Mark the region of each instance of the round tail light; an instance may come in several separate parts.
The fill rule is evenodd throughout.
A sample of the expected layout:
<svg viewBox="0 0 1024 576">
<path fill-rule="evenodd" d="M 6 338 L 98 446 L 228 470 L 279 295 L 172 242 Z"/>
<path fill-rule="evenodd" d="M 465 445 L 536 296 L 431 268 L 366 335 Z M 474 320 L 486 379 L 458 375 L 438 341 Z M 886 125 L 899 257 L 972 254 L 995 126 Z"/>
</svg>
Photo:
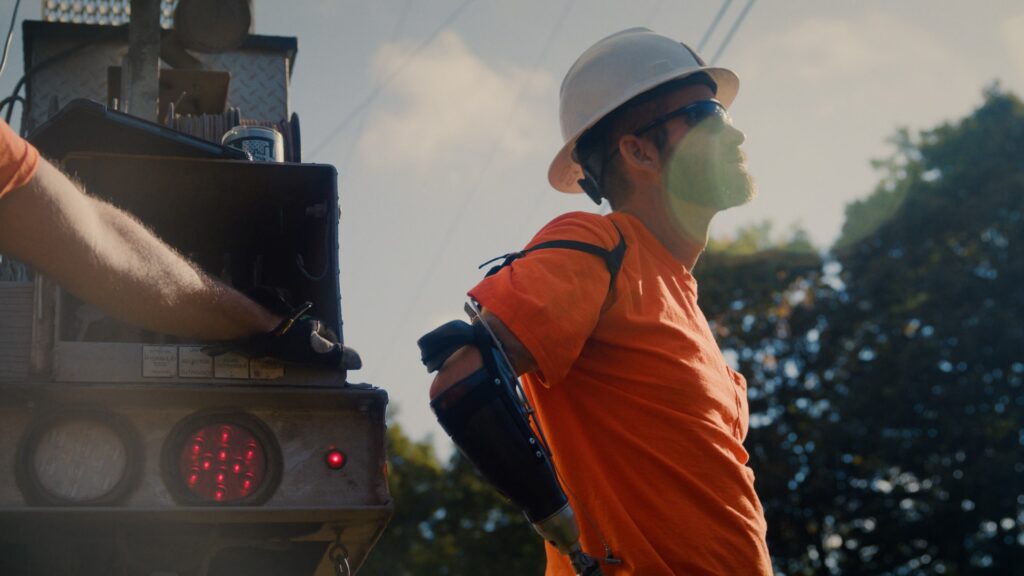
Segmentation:
<svg viewBox="0 0 1024 576">
<path fill-rule="evenodd" d="M 279 481 L 282 463 L 279 447 L 273 435 L 264 423 L 251 415 L 234 411 L 216 411 L 195 414 L 178 423 L 167 439 L 163 452 L 164 480 L 178 501 L 185 504 L 222 505 L 258 504 L 264 502 L 275 490 Z"/>
<path fill-rule="evenodd" d="M 20 444 L 17 465 L 17 479 L 26 499 L 33 503 L 55 505 L 107 505 L 117 503 L 128 494 L 137 482 L 142 461 L 138 435 L 127 420 L 115 414 L 98 409 L 80 408 L 66 408 L 40 415 L 28 429 Z"/>
</svg>

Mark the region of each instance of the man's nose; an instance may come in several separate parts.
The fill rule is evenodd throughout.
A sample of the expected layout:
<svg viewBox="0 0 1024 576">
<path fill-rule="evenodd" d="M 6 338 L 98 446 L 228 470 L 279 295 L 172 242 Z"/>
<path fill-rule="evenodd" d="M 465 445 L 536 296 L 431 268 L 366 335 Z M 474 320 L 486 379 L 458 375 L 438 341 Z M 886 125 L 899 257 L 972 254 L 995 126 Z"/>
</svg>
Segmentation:
<svg viewBox="0 0 1024 576">
<path fill-rule="evenodd" d="M 733 144 L 738 147 L 745 142 L 745 134 L 730 122 L 721 121 L 719 129 L 721 134 L 721 137 L 730 144 Z"/>
</svg>

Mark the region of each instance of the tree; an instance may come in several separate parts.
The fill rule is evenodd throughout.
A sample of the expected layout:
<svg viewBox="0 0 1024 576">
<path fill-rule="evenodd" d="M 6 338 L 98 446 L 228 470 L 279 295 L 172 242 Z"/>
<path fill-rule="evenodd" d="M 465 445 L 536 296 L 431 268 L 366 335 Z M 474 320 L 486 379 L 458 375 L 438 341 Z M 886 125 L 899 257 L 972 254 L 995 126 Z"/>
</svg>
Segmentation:
<svg viewBox="0 0 1024 576">
<path fill-rule="evenodd" d="M 725 355 L 748 377 L 752 426 L 746 443 L 769 524 L 769 545 L 777 571 L 787 574 L 908 575 L 1013 574 L 1024 566 L 1024 300 L 1024 161 L 1024 104 L 994 86 L 986 91 L 984 103 L 968 117 L 915 135 L 898 132 L 894 157 L 876 164 L 884 174 L 873 195 L 849 208 L 841 239 L 829 254 L 786 248 L 808 244 L 805 236 L 773 237 L 771 224 L 761 223 L 711 247 L 697 267 L 701 305 Z M 502 502 L 457 454 L 442 468 L 425 442 L 411 442 L 392 427 L 392 491 L 398 507 L 395 519 L 363 574 L 537 574 L 544 562 L 540 542 L 517 512 Z"/>
<path fill-rule="evenodd" d="M 899 132 L 895 157 L 880 164 L 884 179 L 871 197 L 850 207 L 840 241 L 819 266 L 772 252 L 766 258 L 706 257 L 697 271 L 702 303 L 727 355 L 735 359 L 750 381 L 752 425 L 747 443 L 768 517 L 770 549 L 778 569 L 787 574 L 1009 574 L 1024 564 L 1024 537 L 1020 512 L 1024 503 L 1024 330 L 1018 322 L 1024 303 L 1024 260 L 1010 256 L 1010 247 L 1024 244 L 1024 164 L 1024 108 L 1015 97 L 990 87 L 982 106 L 962 121 L 945 124 L 914 137 Z"/>
<path fill-rule="evenodd" d="M 441 465 L 429 439 L 413 441 L 406 436 L 399 425 L 392 423 L 388 430 L 389 456 L 389 485 L 395 504 L 395 516 L 359 573 L 371 576 L 468 575 L 484 574 L 505 575 L 542 574 L 544 565 L 543 543 L 522 514 L 500 497 L 459 453 L 455 451 L 445 467 Z"/>
</svg>

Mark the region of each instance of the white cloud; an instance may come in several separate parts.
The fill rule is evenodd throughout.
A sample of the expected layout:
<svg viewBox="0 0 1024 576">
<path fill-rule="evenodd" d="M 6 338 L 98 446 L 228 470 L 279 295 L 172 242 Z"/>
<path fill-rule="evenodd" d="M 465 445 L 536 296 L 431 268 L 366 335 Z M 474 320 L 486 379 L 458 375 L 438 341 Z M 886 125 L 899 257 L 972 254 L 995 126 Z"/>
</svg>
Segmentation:
<svg viewBox="0 0 1024 576">
<path fill-rule="evenodd" d="M 455 32 L 445 31 L 404 68 L 383 93 L 370 115 L 358 148 L 362 158 L 375 166 L 410 167 L 436 175 L 439 162 L 465 168 L 467 164 L 488 162 L 492 150 L 497 157 L 519 158 L 533 149 L 543 128 L 544 112 L 539 108 L 538 97 L 550 95 L 552 80 L 546 73 L 515 67 L 499 70 L 480 59 Z M 392 44 L 381 47 L 374 58 L 373 69 L 379 78 L 386 78 L 411 57 L 414 47 L 408 44 Z"/>
<path fill-rule="evenodd" d="M 796 75 L 804 79 L 810 80 L 861 73 L 872 65 L 874 58 L 869 45 L 860 28 L 854 24 L 843 20 L 823 18 L 818 17 L 805 19 L 796 24 L 793 28 L 775 39 L 780 60 L 791 64 Z"/>
<path fill-rule="evenodd" d="M 969 110 L 979 99 L 980 87 L 989 80 L 977 68 L 964 38 L 950 38 L 897 11 L 883 11 L 877 7 L 858 12 L 844 11 L 843 15 L 800 16 L 764 32 L 757 41 L 738 45 L 734 60 L 722 63 L 733 67 L 742 80 L 735 117 L 749 137 L 746 145 L 752 171 L 759 181 L 761 199 L 751 210 L 725 214 L 723 224 L 751 213 L 784 224 L 800 216 L 817 242 L 828 243 L 842 224 L 843 205 L 870 192 L 878 176 L 868 167 L 868 160 L 892 153 L 885 141 L 897 127 L 925 128 Z"/>
<path fill-rule="evenodd" d="M 757 43 L 756 52 L 749 50 L 744 56 L 749 68 L 764 81 L 766 73 L 809 83 L 799 89 L 813 89 L 826 83 L 845 86 L 858 82 L 884 89 L 894 82 L 903 83 L 910 75 L 937 80 L 936 73 L 957 69 L 965 61 L 949 42 L 909 22 L 883 12 L 871 11 L 855 17 L 810 17 L 802 19 Z M 780 68 L 784 68 L 788 73 L 780 74 Z"/>
</svg>

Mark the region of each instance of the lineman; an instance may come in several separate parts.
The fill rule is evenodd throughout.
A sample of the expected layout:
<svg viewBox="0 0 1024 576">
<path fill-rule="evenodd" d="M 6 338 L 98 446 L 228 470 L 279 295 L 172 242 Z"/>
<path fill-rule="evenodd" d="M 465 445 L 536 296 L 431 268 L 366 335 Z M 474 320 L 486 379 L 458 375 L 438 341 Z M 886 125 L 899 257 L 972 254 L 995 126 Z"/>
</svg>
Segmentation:
<svg viewBox="0 0 1024 576">
<path fill-rule="evenodd" d="M 565 144 L 549 167 L 549 181 L 559 192 L 586 192 L 595 202 L 606 198 L 613 210 L 607 217 L 583 212 L 566 213 L 546 225 L 527 246 L 566 240 L 594 245 L 611 253 L 624 242 L 621 269 L 580 250 L 550 247 L 523 254 L 470 290 L 469 295 L 483 307 L 482 318 L 500 340 L 535 409 L 582 533 L 583 549 L 598 557 L 607 549 L 619 562 L 603 563 L 604 574 L 656 575 L 679 574 L 771 574 L 765 520 L 743 442 L 749 425 L 745 378 L 728 367 L 697 304 L 697 284 L 690 272 L 706 244 L 709 224 L 717 212 L 749 202 L 755 193 L 740 147 L 745 136 L 733 126 L 726 111 L 737 93 L 738 79 L 730 70 L 709 67 L 688 47 L 640 27 L 609 36 L 585 51 L 567 73 L 561 88 L 560 117 Z M 429 391 L 435 408 L 483 368 L 479 348 L 467 345 L 447 358 Z M 573 574 L 567 558 L 548 544 L 548 576 Z M 498 454 L 511 439 L 495 436 L 487 440 Z"/>
<path fill-rule="evenodd" d="M 360 363 L 357 353 L 338 344 L 335 336 L 319 321 L 306 317 L 290 325 L 285 318 L 271 312 L 249 298 L 209 277 L 156 237 L 131 216 L 110 205 L 82 193 L 64 174 L 43 158 L 33 146 L 16 135 L 4 121 L 0 120 L 0 253 L 25 261 L 50 277 L 65 288 L 117 318 L 159 332 L 206 340 L 238 341 L 239 349 L 254 356 L 273 356 L 286 360 L 357 369 Z"/>
</svg>

